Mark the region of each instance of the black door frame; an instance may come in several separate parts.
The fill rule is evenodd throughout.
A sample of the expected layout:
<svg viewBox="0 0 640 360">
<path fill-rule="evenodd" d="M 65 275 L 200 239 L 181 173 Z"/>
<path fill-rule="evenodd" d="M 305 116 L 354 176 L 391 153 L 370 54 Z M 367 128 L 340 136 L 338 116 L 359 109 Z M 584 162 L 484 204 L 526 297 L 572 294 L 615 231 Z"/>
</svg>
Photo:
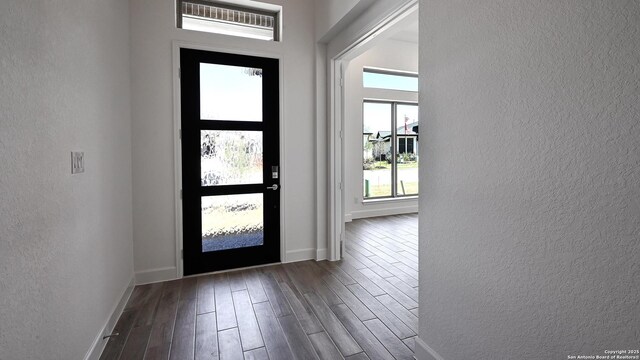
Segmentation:
<svg viewBox="0 0 640 360">
<path fill-rule="evenodd" d="M 180 129 L 180 139 L 192 143 L 192 147 L 184 148 L 181 140 L 177 147 L 177 176 L 182 189 L 181 194 L 180 213 L 177 217 L 179 223 L 179 239 L 181 250 L 181 276 L 277 262 L 281 261 L 284 244 L 282 233 L 282 195 L 280 190 L 282 182 L 281 123 L 281 59 L 262 54 L 248 55 L 226 52 L 207 48 L 183 46 L 174 46 L 174 58 L 179 65 L 177 83 L 179 91 L 176 99 L 179 103 L 177 125 Z M 263 139 L 269 136 L 278 144 L 275 149 L 268 149 L 265 141 L 263 185 L 235 185 L 223 187 L 229 190 L 238 190 L 243 193 L 263 193 L 265 197 L 265 247 L 253 248 L 243 248 L 236 250 L 226 250 L 224 256 L 216 255 L 216 263 L 211 266 L 203 266 L 201 261 L 195 261 L 199 254 L 209 258 L 209 253 L 202 254 L 200 249 L 188 243 L 189 239 L 201 238 L 201 222 L 199 209 L 185 207 L 184 203 L 195 202 L 200 203 L 199 196 L 223 194 L 225 189 L 213 187 L 201 188 L 199 181 L 200 162 L 195 160 L 193 144 L 197 144 L 198 154 L 200 145 L 199 133 L 200 129 L 239 130 L 263 130 Z M 269 68 L 263 75 L 263 112 L 270 115 L 270 122 L 252 123 L 229 121 L 216 121 L 215 126 L 199 119 L 199 89 L 182 89 L 182 81 L 197 81 L 196 74 L 188 70 L 189 62 L 195 67 L 195 62 L 208 62 L 242 66 Z M 199 127 L 182 126 L 184 118 L 198 118 Z M 271 180 L 271 164 L 279 165 L 280 169 L 279 179 Z M 267 209 L 268 197 L 273 197 L 278 205 L 277 211 Z M 278 192 L 265 189 L 273 183 L 279 186 Z M 267 223 L 276 224 L 277 230 L 267 229 Z M 198 184 L 194 183 L 194 166 L 197 170 Z M 184 176 L 185 168 L 192 169 L 192 174 Z M 267 130 L 268 124 L 275 125 L 276 129 Z M 189 264 L 186 259 L 191 259 Z"/>
</svg>

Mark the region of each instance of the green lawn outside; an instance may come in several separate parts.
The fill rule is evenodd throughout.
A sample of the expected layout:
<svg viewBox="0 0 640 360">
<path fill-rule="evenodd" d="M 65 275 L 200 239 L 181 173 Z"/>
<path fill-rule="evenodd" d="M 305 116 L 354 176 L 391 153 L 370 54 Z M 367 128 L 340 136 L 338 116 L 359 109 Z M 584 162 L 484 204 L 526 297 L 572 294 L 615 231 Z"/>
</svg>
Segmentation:
<svg viewBox="0 0 640 360">
<path fill-rule="evenodd" d="M 371 170 L 372 169 L 391 169 L 391 164 L 385 161 L 377 161 L 372 164 Z M 417 168 L 418 166 L 418 162 L 416 161 L 411 161 L 413 162 L 399 163 L 397 165 L 399 169 L 410 168 Z"/>
<path fill-rule="evenodd" d="M 391 196 L 391 184 L 382 184 L 380 185 L 369 185 L 370 195 L 371 198 L 378 197 Z M 398 189 L 399 195 L 417 195 L 418 193 L 418 182 L 404 182 L 405 194 L 402 193 L 402 188 L 400 184 L 398 184 Z"/>
</svg>

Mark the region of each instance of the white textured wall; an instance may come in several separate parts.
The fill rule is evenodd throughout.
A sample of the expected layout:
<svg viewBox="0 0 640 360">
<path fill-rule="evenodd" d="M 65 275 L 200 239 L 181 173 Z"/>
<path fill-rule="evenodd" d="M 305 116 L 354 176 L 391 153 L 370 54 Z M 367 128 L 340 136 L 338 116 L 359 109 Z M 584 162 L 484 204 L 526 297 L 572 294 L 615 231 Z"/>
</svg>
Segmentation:
<svg viewBox="0 0 640 360">
<path fill-rule="evenodd" d="M 281 231 L 286 241 L 286 260 L 310 259 L 316 257 L 315 146 L 315 55 L 313 5 L 312 0 L 275 0 L 269 2 L 283 6 L 283 42 L 271 42 L 184 30 L 175 28 L 174 1 L 131 0 L 132 77 L 133 159 L 133 190 L 135 267 L 141 281 L 158 280 L 176 275 L 175 203 L 174 164 L 172 40 L 180 40 L 225 51 L 247 51 L 282 56 L 284 67 L 283 99 L 284 105 L 281 111 L 284 122 L 284 150 L 281 163 L 284 199 L 283 203 L 285 226 Z"/>
<path fill-rule="evenodd" d="M 345 76 L 344 132 L 345 140 L 345 211 L 347 218 L 358 218 L 387 215 L 411 212 L 416 212 L 418 208 L 418 201 L 414 199 L 391 200 L 383 202 L 375 202 L 363 203 L 362 143 L 363 115 L 363 99 L 384 99 L 411 102 L 418 102 L 418 93 L 399 91 L 386 91 L 378 89 L 369 89 L 363 88 L 363 67 L 376 67 L 403 71 L 418 72 L 418 44 L 390 39 L 386 39 L 376 44 L 372 48 L 351 60 L 348 64 Z"/>
<path fill-rule="evenodd" d="M 82 359 L 133 277 L 131 181 L 131 133 L 129 55 L 129 9 L 127 0 L 45 1 L 2 0 L 0 6 L 0 359 Z M 85 174 L 70 175 L 70 151 L 85 151 Z"/>
<path fill-rule="evenodd" d="M 422 155 L 420 214 L 420 339 L 445 359 L 566 359 L 569 354 L 601 354 L 606 349 L 638 349 L 640 330 L 640 1 L 489 1 L 425 0 L 420 2 L 421 148 Z"/>
<path fill-rule="evenodd" d="M 316 39 L 321 42 L 326 43 L 348 26 L 373 4 L 376 0 L 314 0 L 314 10 L 315 32 Z M 396 0 L 384 0 L 388 2 Z"/>
<path fill-rule="evenodd" d="M 419 0 L 359 0 L 358 4 L 346 14 L 338 22 L 331 30 L 329 34 L 325 34 L 322 40 L 327 43 L 327 59 L 331 59 L 335 58 L 344 51 L 383 21 L 390 15 L 411 4 L 415 4 Z M 323 2 L 328 0 L 316 0 L 316 1 Z M 335 3 L 333 0 L 328 1 Z"/>
<path fill-rule="evenodd" d="M 314 0 L 315 26 L 316 37 L 321 38 L 327 34 L 337 23 L 363 0 Z"/>
</svg>

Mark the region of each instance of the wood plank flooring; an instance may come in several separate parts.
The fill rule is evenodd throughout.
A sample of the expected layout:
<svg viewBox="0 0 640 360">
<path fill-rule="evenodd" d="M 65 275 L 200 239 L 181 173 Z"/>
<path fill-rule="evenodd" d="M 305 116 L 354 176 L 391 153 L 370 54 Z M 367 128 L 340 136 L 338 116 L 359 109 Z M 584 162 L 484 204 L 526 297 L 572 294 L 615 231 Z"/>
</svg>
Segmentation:
<svg viewBox="0 0 640 360">
<path fill-rule="evenodd" d="M 418 329 L 418 219 L 417 214 L 410 214 L 357 220 L 346 224 L 347 237 L 345 258 L 340 262 L 312 261 L 274 265 L 260 268 L 186 278 L 162 283 L 137 286 L 114 330 L 121 335 L 109 339 L 100 359 L 177 359 L 181 360 L 204 359 L 275 359 L 412 359 L 414 342 Z"/>
</svg>

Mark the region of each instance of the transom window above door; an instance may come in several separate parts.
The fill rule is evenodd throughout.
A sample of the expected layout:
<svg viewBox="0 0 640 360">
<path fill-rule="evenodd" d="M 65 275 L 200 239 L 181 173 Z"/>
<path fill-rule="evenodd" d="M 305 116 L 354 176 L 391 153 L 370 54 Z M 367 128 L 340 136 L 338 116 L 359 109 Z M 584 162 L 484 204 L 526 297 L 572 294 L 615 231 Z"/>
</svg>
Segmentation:
<svg viewBox="0 0 640 360">
<path fill-rule="evenodd" d="M 211 0 L 176 0 L 177 27 L 183 29 L 257 39 L 269 41 L 280 41 L 281 6 L 251 1 L 252 6 L 239 5 L 221 1 Z"/>
</svg>

